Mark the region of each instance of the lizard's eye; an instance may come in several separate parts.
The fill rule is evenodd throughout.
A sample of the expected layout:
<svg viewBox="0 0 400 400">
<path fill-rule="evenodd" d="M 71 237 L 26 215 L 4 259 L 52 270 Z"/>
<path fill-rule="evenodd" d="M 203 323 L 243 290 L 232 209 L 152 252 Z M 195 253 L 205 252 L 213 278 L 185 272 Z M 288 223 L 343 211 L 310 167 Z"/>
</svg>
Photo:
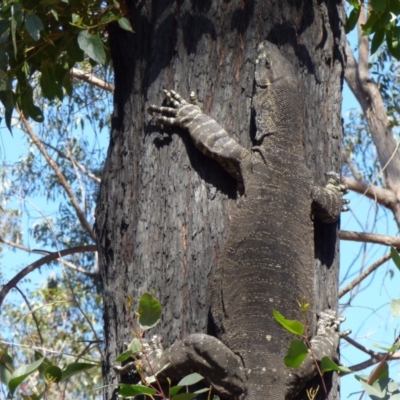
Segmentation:
<svg viewBox="0 0 400 400">
<path fill-rule="evenodd" d="M 271 63 L 268 59 L 266 60 L 265 61 L 265 67 L 268 69 L 272 68 L 271 67 Z"/>
</svg>

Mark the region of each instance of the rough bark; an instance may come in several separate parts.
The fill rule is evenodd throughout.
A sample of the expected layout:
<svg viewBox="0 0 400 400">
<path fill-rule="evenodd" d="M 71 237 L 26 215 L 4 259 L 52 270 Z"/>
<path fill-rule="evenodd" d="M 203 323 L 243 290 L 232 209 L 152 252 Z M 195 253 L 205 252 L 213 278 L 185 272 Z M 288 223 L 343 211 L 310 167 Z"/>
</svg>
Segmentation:
<svg viewBox="0 0 400 400">
<path fill-rule="evenodd" d="M 115 71 L 115 108 L 110 142 L 96 216 L 96 227 L 104 292 L 104 311 L 106 356 L 104 366 L 105 385 L 111 385 L 119 382 L 111 368 L 114 359 L 123 349 L 123 343 L 132 340 L 130 320 L 123 307 L 128 294 L 138 299 L 144 291 L 151 291 L 163 303 L 162 323 L 152 331 L 162 333 L 165 346 L 193 332 L 206 332 L 209 302 L 209 287 L 229 226 L 229 219 L 236 200 L 236 186 L 234 180 L 215 162 L 203 156 L 186 137 L 175 134 L 170 137 L 162 136 L 150 122 L 151 118 L 145 111 L 148 104 L 159 104 L 162 98 L 162 88 L 172 88 L 188 98 L 190 90 L 196 90 L 203 110 L 214 118 L 242 145 L 250 148 L 250 108 L 253 89 L 254 57 L 257 44 L 265 38 L 276 43 L 299 70 L 306 107 L 305 123 L 307 159 L 316 183 L 324 184 L 324 172 L 340 169 L 340 145 L 342 134 L 340 113 L 341 99 L 341 81 L 344 65 L 343 12 L 340 1 L 228 1 L 224 0 L 194 1 L 144 0 L 130 3 L 134 34 L 123 31 L 116 27 L 110 29 L 111 50 Z M 318 288 L 316 295 L 318 310 L 337 306 L 337 226 L 316 225 L 316 247 L 315 276 Z M 116 398 L 115 387 L 105 389 L 105 399 Z M 337 397 L 337 388 L 335 384 L 329 398 Z"/>
</svg>

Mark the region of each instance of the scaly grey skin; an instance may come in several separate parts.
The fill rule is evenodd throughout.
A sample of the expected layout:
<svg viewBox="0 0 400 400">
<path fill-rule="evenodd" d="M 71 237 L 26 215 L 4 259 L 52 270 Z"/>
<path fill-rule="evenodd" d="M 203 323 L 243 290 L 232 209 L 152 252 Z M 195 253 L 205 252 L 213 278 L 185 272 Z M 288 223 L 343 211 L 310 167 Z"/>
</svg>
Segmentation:
<svg viewBox="0 0 400 400">
<path fill-rule="evenodd" d="M 274 320 L 272 310 L 276 309 L 289 319 L 299 319 L 300 315 L 298 301 L 304 299 L 311 305 L 310 332 L 315 332 L 313 223 L 311 216 L 328 223 L 336 221 L 345 202 L 342 198 L 345 189 L 337 175 L 332 172 L 325 188 L 312 185 L 309 171 L 306 166 L 303 141 L 304 112 L 297 75 L 293 67 L 270 42 L 259 44 L 255 72 L 255 92 L 253 98 L 253 108 L 257 132 L 255 138 L 257 145 L 250 151 L 233 140 L 217 122 L 203 113 L 192 95 L 190 104 L 173 91 L 165 91 L 170 107 L 149 106 L 148 111 L 156 114 L 157 124 L 173 126 L 188 131 L 195 144 L 204 154 L 217 160 L 231 175 L 244 184 L 244 195 L 233 216 L 227 241 L 219 262 L 212 291 L 211 314 L 216 328 L 217 338 L 202 334 L 194 334 L 175 344 L 153 363 L 157 367 L 171 363 L 161 374 L 172 378 L 195 370 L 204 375 L 222 398 L 252 400 L 293 398 L 316 372 L 311 356 L 300 368 L 290 370 L 284 366 L 283 359 L 293 337 Z M 335 356 L 340 334 L 336 330 L 337 322 L 331 314 L 328 324 L 323 317 L 321 324 L 328 328 L 319 331 L 311 341 L 316 357 Z"/>
</svg>

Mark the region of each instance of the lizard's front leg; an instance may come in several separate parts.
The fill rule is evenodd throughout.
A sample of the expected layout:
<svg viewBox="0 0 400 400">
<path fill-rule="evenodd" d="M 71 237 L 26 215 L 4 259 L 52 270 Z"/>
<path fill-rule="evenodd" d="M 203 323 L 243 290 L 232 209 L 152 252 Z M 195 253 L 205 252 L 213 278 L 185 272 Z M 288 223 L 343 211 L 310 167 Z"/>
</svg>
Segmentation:
<svg viewBox="0 0 400 400">
<path fill-rule="evenodd" d="M 228 172 L 239 181 L 243 180 L 241 174 L 241 162 L 251 153 L 232 139 L 228 134 L 216 121 L 202 112 L 193 93 L 191 95 L 191 103 L 185 101 L 179 94 L 172 90 L 170 91 L 164 90 L 168 102 L 171 107 L 161 107 L 154 105 L 147 107 L 150 114 L 156 113 L 156 123 L 164 125 L 175 126 L 188 131 L 196 147 L 206 155 L 217 160 L 224 168 Z"/>
<path fill-rule="evenodd" d="M 218 395 L 231 399 L 244 399 L 246 377 L 241 359 L 219 340 L 212 336 L 204 334 L 191 334 L 181 341 L 175 343 L 165 351 L 159 351 L 155 357 L 151 354 L 147 354 L 147 357 L 141 357 L 141 370 L 144 375 L 148 377 L 155 373 L 157 377 L 163 381 L 167 378 L 174 380 L 178 380 L 191 373 L 196 372 L 202 375 L 209 384 L 211 384 Z M 148 364 L 147 360 L 151 361 L 151 368 Z"/>
<path fill-rule="evenodd" d="M 337 346 L 338 348 L 340 338 L 347 336 L 351 331 L 339 331 L 339 325 L 346 319 L 342 317 L 337 317 L 336 311 L 330 310 L 325 310 L 320 314 L 317 326 L 317 334 L 311 339 L 310 344 L 311 348 L 306 358 L 300 366 L 290 371 L 291 379 L 288 380 L 286 398 L 291 398 L 301 390 L 305 383 L 314 377 L 318 373 L 316 362 L 320 362 L 322 358 L 326 356 L 332 359 L 337 358 Z"/>
<path fill-rule="evenodd" d="M 347 193 L 347 186 L 341 183 L 339 174 L 332 172 L 327 173 L 329 179 L 325 187 L 313 186 L 311 193 L 311 196 L 313 200 L 313 212 L 319 220 L 325 223 L 330 223 L 334 222 L 339 218 L 341 211 L 347 211 L 349 207 L 345 206 L 350 202 L 342 197 Z"/>
</svg>

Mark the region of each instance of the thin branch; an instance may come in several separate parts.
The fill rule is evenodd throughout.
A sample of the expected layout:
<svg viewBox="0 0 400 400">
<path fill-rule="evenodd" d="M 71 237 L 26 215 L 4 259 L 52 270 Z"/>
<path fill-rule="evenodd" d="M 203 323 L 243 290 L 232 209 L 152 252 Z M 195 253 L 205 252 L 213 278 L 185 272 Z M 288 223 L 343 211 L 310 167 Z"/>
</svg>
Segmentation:
<svg viewBox="0 0 400 400">
<path fill-rule="evenodd" d="M 366 23 L 366 14 L 367 10 L 365 8 L 363 4 L 361 4 L 361 10 L 357 26 L 358 30 L 358 70 L 359 78 L 362 83 L 370 80 L 368 60 L 369 58 L 369 39 L 368 35 L 363 35 L 361 25 Z"/>
<path fill-rule="evenodd" d="M 398 206 L 397 198 L 394 192 L 390 190 L 384 189 L 375 185 L 371 185 L 364 182 L 351 179 L 347 177 L 343 177 L 343 183 L 351 190 L 366 196 L 371 199 L 388 208 L 394 212 Z"/>
<path fill-rule="evenodd" d="M 43 265 L 51 262 L 67 255 L 79 253 L 89 252 L 93 252 L 97 251 L 97 245 L 88 245 L 86 246 L 82 246 L 66 249 L 60 251 L 54 252 L 38 260 L 31 264 L 26 267 L 16 275 L 6 284 L 2 288 L 0 292 L 0 308 L 9 291 L 13 288 L 26 276 L 31 272 L 35 270 Z"/>
<path fill-rule="evenodd" d="M 348 285 L 339 292 L 339 298 L 343 297 L 346 294 L 359 284 L 367 277 L 378 268 L 391 258 L 391 257 L 390 253 L 382 257 L 373 264 L 362 273 L 354 280 Z"/>
<path fill-rule="evenodd" d="M 66 260 L 61 259 L 60 262 L 66 267 L 70 269 L 81 273 L 91 278 L 96 281 L 100 281 L 100 277 L 99 273 L 95 272 L 90 272 Z M 0 238 L 0 242 L 8 245 L 15 248 L 25 251 L 29 253 L 35 253 L 44 255 L 48 255 L 52 253 L 51 252 L 38 249 L 31 249 L 29 248 L 14 242 L 7 240 L 1 237 Z"/>
<path fill-rule="evenodd" d="M 90 172 L 80 163 L 75 160 L 72 156 L 73 155 L 67 155 L 55 147 L 48 143 L 44 141 L 41 142 L 46 146 L 50 148 L 57 153 L 60 157 L 68 160 L 79 169 L 87 176 L 94 181 L 99 184 L 101 183 L 101 179 L 97 176 Z"/>
<path fill-rule="evenodd" d="M 78 79 L 82 80 L 92 85 L 110 92 L 114 92 L 114 86 L 90 73 L 86 73 L 83 71 L 76 68 L 72 68 L 71 72 L 71 76 Z"/>
<path fill-rule="evenodd" d="M 101 179 L 92 173 L 91 173 L 81 164 L 71 157 L 70 160 L 73 164 L 75 166 L 88 177 L 96 182 L 96 183 L 101 184 Z"/>
<path fill-rule="evenodd" d="M 27 134 L 29 135 L 33 142 L 42 154 L 51 168 L 52 168 L 60 184 L 63 188 L 67 194 L 74 208 L 80 222 L 84 228 L 89 234 L 92 239 L 96 241 L 95 234 L 84 213 L 80 207 L 77 199 L 75 195 L 62 172 L 55 161 L 51 158 L 42 142 L 40 140 L 34 133 L 31 126 L 24 116 L 22 112 L 20 112 L 20 117 L 25 127 Z"/>
<path fill-rule="evenodd" d="M 76 358 L 76 355 L 70 353 L 53 350 L 43 347 L 32 346 L 30 345 L 17 344 L 12 342 L 0 340 L 0 343 L 8 345 L 26 348 L 34 350 L 38 350 L 45 353 L 53 354 L 57 355 L 68 356 Z M 101 365 L 101 361 L 99 361 L 87 358 L 80 358 L 83 359 L 83 360 L 97 364 Z"/>
<path fill-rule="evenodd" d="M 345 72 L 345 80 L 360 104 L 364 115 L 368 123 L 370 133 L 375 144 L 379 161 L 382 167 L 381 171 L 385 180 L 385 186 L 393 192 L 397 199 L 400 199 L 400 158 L 398 152 L 398 144 L 395 139 L 381 94 L 377 85 L 370 76 L 368 68 L 368 40 L 367 36 L 362 36 L 359 25 L 365 22 L 365 10 L 363 9 L 358 22 L 359 30 L 359 60 L 358 65 L 347 41 L 345 50 L 346 52 L 347 64 Z M 400 204 L 391 203 L 391 209 L 395 216 L 397 224 L 400 228 Z"/>
<path fill-rule="evenodd" d="M 33 310 L 27 298 L 23 292 L 17 287 L 19 286 L 15 286 L 15 289 L 19 292 L 21 296 L 24 300 L 27 305 L 28 309 L 29 309 L 33 319 L 36 326 L 36 329 L 39 336 L 40 341 L 42 346 L 44 345 L 44 342 L 39 325 L 39 322 L 36 317 L 35 310 Z"/>
<path fill-rule="evenodd" d="M 369 367 L 382 361 L 386 356 L 387 358 L 387 353 L 379 352 L 375 352 L 365 347 L 354 340 L 348 337 L 342 338 L 361 351 L 367 354 L 372 358 L 356 365 L 349 367 L 350 370 L 354 371 L 359 371 Z M 390 356 L 389 360 L 396 360 L 400 359 L 400 351 Z"/>
<path fill-rule="evenodd" d="M 342 240 L 354 241 L 359 242 L 380 244 L 394 247 L 398 250 L 400 250 L 400 237 L 394 236 L 375 234 L 371 233 L 348 231 L 339 231 L 339 238 Z"/>
<path fill-rule="evenodd" d="M 348 155 L 347 151 L 343 150 L 342 150 L 341 154 L 343 163 L 347 164 L 352 174 L 356 181 L 361 181 L 362 179 L 362 175 L 361 173 L 353 162 L 353 161 L 349 155 Z"/>
</svg>

